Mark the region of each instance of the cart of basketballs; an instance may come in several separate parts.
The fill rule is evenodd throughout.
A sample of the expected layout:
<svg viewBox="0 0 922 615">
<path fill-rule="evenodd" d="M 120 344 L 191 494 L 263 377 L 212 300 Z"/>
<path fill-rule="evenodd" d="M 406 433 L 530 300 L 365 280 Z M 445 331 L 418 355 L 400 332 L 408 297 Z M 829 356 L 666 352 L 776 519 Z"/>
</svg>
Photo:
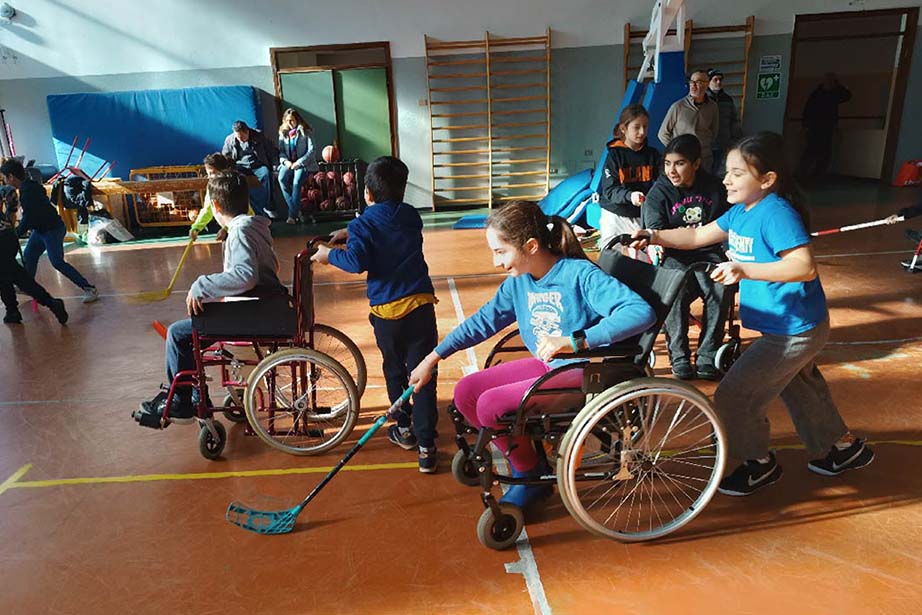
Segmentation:
<svg viewBox="0 0 922 615">
<path fill-rule="evenodd" d="M 364 192 L 364 172 L 367 164 L 362 160 L 340 161 L 337 149 L 328 145 L 323 151 L 323 161 L 319 163 L 319 171 L 310 174 L 302 186 L 301 201 L 301 211 L 303 219 L 312 222 L 322 219 L 355 217 L 365 209 Z"/>
</svg>

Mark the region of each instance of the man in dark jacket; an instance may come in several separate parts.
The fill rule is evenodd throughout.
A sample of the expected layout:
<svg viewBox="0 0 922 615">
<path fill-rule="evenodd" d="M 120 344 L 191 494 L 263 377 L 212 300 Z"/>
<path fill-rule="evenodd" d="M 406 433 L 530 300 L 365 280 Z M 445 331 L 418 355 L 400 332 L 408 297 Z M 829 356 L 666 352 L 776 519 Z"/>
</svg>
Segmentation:
<svg viewBox="0 0 922 615">
<path fill-rule="evenodd" d="M 839 83 L 835 74 L 827 72 L 822 83 L 811 93 L 803 110 L 803 124 L 806 134 L 806 144 L 799 171 L 806 177 L 820 177 L 826 173 L 831 159 L 833 138 L 838 122 L 838 106 L 850 100 L 852 93 Z"/>
<path fill-rule="evenodd" d="M 723 86 L 724 74 L 718 69 L 712 69 L 707 72 L 709 83 L 707 94 L 708 98 L 717 104 L 718 108 L 719 126 L 717 135 L 712 145 L 713 161 L 711 169 L 706 169 L 719 178 L 724 177 L 725 157 L 730 146 L 742 136 L 742 132 L 739 118 L 733 98 L 724 91 Z"/>
<path fill-rule="evenodd" d="M 222 154 L 234 161 L 238 169 L 245 174 L 254 175 L 258 178 L 260 185 L 250 189 L 250 198 L 253 209 L 259 215 L 267 215 L 266 210 L 270 209 L 271 199 L 272 170 L 277 161 L 277 151 L 273 144 L 265 138 L 262 132 L 251 128 L 242 120 L 236 120 L 233 125 L 233 132 L 227 136 L 222 148 Z"/>
</svg>

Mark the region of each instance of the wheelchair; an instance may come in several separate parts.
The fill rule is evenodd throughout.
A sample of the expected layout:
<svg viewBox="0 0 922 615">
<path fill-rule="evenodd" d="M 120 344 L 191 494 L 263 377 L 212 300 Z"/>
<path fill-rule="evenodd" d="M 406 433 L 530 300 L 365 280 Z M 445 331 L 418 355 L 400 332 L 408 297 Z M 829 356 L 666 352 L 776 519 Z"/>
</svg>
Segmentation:
<svg viewBox="0 0 922 615">
<path fill-rule="evenodd" d="M 513 413 L 501 418 L 499 429 L 471 427 L 453 405 L 449 407 L 459 449 L 452 462 L 451 471 L 456 480 L 467 486 L 479 486 L 485 509 L 477 524 L 477 537 L 485 547 L 500 550 L 514 545 L 524 526 L 524 513 L 516 506 L 499 502 L 491 491 L 498 484 L 556 484 L 565 508 L 580 526 L 597 535 L 624 542 L 636 542 L 660 538 L 683 527 L 701 512 L 717 489 L 725 467 L 725 436 L 720 422 L 709 399 L 690 384 L 669 378 L 652 377 L 648 359 L 660 328 L 684 284 L 686 272 L 659 268 L 622 256 L 614 250 L 602 250 L 599 263 L 602 268 L 634 290 L 654 308 L 658 321 L 640 336 L 602 348 L 583 351 L 563 357 L 574 360 L 552 370 L 532 384 Z M 487 445 L 494 439 L 506 436 L 526 436 L 532 441 L 542 461 L 549 462 L 555 473 L 538 477 L 517 478 L 497 472 Z M 515 330 L 503 336 L 490 352 L 483 368 L 505 361 L 507 356 L 527 351 Z M 553 382 L 571 370 L 582 370 L 579 388 L 562 388 Z M 547 411 L 549 399 L 559 406 Z"/>
<path fill-rule="evenodd" d="M 246 435 L 255 435 L 271 447 L 295 455 L 315 455 L 334 448 L 350 435 L 358 417 L 361 397 L 367 382 L 367 368 L 360 350 L 350 338 L 335 328 L 315 322 L 311 257 L 318 243 L 329 241 L 329 237 L 316 237 L 294 259 L 293 293 L 254 300 L 235 300 L 205 304 L 205 315 L 192 317 L 195 369 L 178 372 L 170 385 L 163 416 L 143 415 L 136 417 L 142 425 L 163 429 L 170 424 L 169 408 L 180 387 L 191 387 L 199 431 L 199 451 L 205 458 L 213 460 L 221 456 L 227 440 L 226 429 L 213 415 L 220 410 L 231 423 L 246 423 Z M 213 406 L 209 398 L 206 371 L 215 368 L 220 371 L 220 385 L 227 392 L 220 407 Z M 251 350 L 251 357 L 242 356 L 245 349 Z"/>
<path fill-rule="evenodd" d="M 734 284 L 727 287 L 727 294 L 725 298 L 727 311 L 725 328 L 726 328 L 725 340 L 717 350 L 714 359 L 715 366 L 721 374 L 725 375 L 742 353 L 741 329 L 736 317 L 736 296 L 739 290 L 739 284 Z M 615 236 L 602 248 L 602 252 L 616 250 L 619 243 L 628 243 L 628 236 Z M 709 261 L 691 264 L 691 270 L 700 269 L 708 272 L 712 271 L 715 263 Z M 656 353 L 650 352 L 648 359 L 648 364 L 652 369 L 657 365 Z M 689 315 L 690 323 L 700 328 L 702 324 L 695 316 Z M 693 299 L 701 298 L 700 292 Z"/>
</svg>

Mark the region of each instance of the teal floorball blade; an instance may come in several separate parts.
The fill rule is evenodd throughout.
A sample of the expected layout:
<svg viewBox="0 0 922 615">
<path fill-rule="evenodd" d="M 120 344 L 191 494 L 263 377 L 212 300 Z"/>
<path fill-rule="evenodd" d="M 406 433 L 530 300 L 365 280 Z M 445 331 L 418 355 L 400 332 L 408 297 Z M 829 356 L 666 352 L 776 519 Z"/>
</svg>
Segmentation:
<svg viewBox="0 0 922 615">
<path fill-rule="evenodd" d="M 251 532 L 262 534 L 282 534 L 291 532 L 295 524 L 298 508 L 278 511 L 269 511 L 255 510 L 236 502 L 232 502 L 228 507 L 226 514 L 226 520 L 231 523 Z"/>
</svg>

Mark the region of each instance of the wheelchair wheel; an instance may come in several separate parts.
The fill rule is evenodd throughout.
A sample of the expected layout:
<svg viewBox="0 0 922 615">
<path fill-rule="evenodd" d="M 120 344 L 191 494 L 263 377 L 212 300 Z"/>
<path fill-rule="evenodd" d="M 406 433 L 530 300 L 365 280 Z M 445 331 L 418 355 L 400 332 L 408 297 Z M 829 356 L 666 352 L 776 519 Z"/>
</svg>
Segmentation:
<svg viewBox="0 0 922 615">
<path fill-rule="evenodd" d="M 224 397 L 222 405 L 223 409 L 223 416 L 229 421 L 233 423 L 245 423 L 247 420 L 245 412 L 242 406 L 244 393 L 244 389 L 236 388 L 235 393 L 237 397 L 236 399 L 229 394 Z"/>
<path fill-rule="evenodd" d="M 715 365 L 722 374 L 726 374 L 741 354 L 741 342 L 738 338 L 734 338 L 720 346 L 715 355 Z"/>
<path fill-rule="evenodd" d="M 465 486 L 476 486 L 480 485 L 479 473 L 475 464 L 468 457 L 463 450 L 458 450 L 452 459 L 451 468 L 452 476 L 461 484 Z"/>
<path fill-rule="evenodd" d="M 619 384 L 596 397 L 580 411 L 563 438 L 557 463 L 558 487 L 565 506 L 578 523 L 591 532 L 615 540 L 631 542 L 655 539 L 677 530 L 697 516 L 714 494 L 724 471 L 725 450 L 723 429 L 709 400 L 692 385 L 665 378 L 641 378 Z"/>
<path fill-rule="evenodd" d="M 339 362 L 354 380 L 359 398 L 363 396 L 367 382 L 367 367 L 360 349 L 346 334 L 332 327 L 321 324 L 315 324 L 314 331 L 314 345 L 313 350 L 323 353 Z"/>
<path fill-rule="evenodd" d="M 519 507 L 509 504 L 499 504 L 501 515 L 495 518 L 491 508 L 486 508 L 480 518 L 477 525 L 477 535 L 479 540 L 485 547 L 496 550 L 504 550 L 515 544 L 524 527 L 524 516 L 522 511 Z"/>
<path fill-rule="evenodd" d="M 312 455 L 326 451 L 338 445 L 351 433 L 359 414 L 359 398 L 354 381 L 342 365 L 327 355 L 305 348 L 293 348 L 271 354 L 258 364 L 249 377 L 244 402 L 247 419 L 254 432 L 267 444 L 279 450 L 296 455 Z"/>
<path fill-rule="evenodd" d="M 225 427 L 221 422 L 215 421 L 211 421 L 214 427 L 218 437 L 214 436 L 204 423 L 200 423 L 200 429 L 198 438 L 199 450 L 203 457 L 210 460 L 216 460 L 221 456 L 227 440 Z"/>
</svg>

